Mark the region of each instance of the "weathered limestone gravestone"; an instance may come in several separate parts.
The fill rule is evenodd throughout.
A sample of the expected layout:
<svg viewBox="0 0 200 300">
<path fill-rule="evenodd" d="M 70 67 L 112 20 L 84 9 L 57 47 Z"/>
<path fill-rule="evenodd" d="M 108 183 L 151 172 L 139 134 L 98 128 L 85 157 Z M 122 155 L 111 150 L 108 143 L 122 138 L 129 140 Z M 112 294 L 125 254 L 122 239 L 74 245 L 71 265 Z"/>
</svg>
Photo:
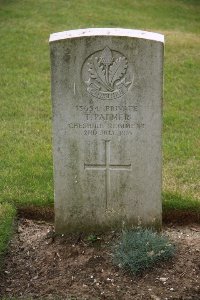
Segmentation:
<svg viewBox="0 0 200 300">
<path fill-rule="evenodd" d="M 55 224 L 57 232 L 63 232 L 83 230 L 98 230 L 125 225 L 129 226 L 139 224 L 157 226 L 161 225 L 161 134 L 162 112 L 163 60 L 164 37 L 160 34 L 133 30 L 97 28 L 97 29 L 73 30 L 50 35 L 50 42 L 52 73 L 53 131 L 55 199 Z"/>
</svg>

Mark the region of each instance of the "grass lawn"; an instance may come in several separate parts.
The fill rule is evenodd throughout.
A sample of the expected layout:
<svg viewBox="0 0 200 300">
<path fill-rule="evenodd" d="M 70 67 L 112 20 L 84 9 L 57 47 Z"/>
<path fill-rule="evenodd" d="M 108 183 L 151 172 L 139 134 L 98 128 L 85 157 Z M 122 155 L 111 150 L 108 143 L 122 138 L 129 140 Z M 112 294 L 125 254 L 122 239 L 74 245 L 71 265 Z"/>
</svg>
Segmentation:
<svg viewBox="0 0 200 300">
<path fill-rule="evenodd" d="M 1 269 L 2 255 L 6 249 L 11 235 L 12 234 L 13 224 L 13 219 L 15 215 L 15 208 L 11 205 L 7 203 L 2 203 L 4 204 L 0 204 L 0 271 Z"/>
<path fill-rule="evenodd" d="M 71 29 L 93 27 L 120 27 L 147 30 L 163 33 L 166 37 L 165 60 L 165 85 L 163 139 L 163 199 L 164 209 L 188 209 L 200 211 L 200 189 L 199 185 L 200 171 L 200 124 L 199 120 L 200 110 L 199 96 L 200 92 L 200 57 L 199 53 L 200 45 L 200 0 L 109 0 L 84 0 L 80 1 L 54 0 L 0 0 L 0 58 L 1 64 L 0 77 L 0 102 L 1 106 L 0 115 L 0 188 L 1 192 L 0 201 L 0 222 L 8 229 L 12 222 L 3 222 L 7 216 L 3 211 L 8 210 L 8 221 L 14 212 L 10 205 L 19 206 L 33 205 L 42 206 L 53 205 L 53 188 L 52 165 L 51 134 L 50 68 L 48 38 L 50 33 Z M 0 252 L 5 248 L 0 242 Z"/>
</svg>

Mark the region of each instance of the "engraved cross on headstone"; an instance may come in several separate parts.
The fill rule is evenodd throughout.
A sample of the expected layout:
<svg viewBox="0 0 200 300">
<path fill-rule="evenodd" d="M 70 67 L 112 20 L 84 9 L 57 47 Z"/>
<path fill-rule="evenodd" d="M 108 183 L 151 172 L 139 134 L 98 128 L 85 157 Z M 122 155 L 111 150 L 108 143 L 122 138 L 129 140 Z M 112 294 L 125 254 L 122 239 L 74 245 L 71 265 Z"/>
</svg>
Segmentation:
<svg viewBox="0 0 200 300">
<path fill-rule="evenodd" d="M 88 164 L 84 163 L 84 169 L 87 170 L 100 170 L 105 171 L 105 180 L 106 198 L 106 208 L 107 210 L 107 205 L 110 201 L 110 171 L 130 171 L 131 169 L 131 164 L 125 165 L 115 164 L 111 164 L 110 157 L 111 156 L 110 151 L 110 140 L 105 140 L 105 164 Z"/>
</svg>

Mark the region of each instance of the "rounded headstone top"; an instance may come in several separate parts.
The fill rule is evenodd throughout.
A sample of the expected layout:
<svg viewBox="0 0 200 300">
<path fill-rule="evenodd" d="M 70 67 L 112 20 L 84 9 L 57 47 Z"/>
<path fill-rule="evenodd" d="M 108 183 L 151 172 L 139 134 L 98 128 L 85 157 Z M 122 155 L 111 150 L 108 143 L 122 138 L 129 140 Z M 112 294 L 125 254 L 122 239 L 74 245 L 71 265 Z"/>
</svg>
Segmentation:
<svg viewBox="0 0 200 300">
<path fill-rule="evenodd" d="M 89 28 L 85 29 L 81 29 L 65 31 L 51 34 L 50 36 L 49 43 L 61 40 L 69 39 L 74 38 L 94 36 L 113 36 L 130 37 L 143 39 L 156 41 L 164 43 L 164 35 L 157 33 L 145 31 L 128 29 L 116 28 Z"/>
</svg>

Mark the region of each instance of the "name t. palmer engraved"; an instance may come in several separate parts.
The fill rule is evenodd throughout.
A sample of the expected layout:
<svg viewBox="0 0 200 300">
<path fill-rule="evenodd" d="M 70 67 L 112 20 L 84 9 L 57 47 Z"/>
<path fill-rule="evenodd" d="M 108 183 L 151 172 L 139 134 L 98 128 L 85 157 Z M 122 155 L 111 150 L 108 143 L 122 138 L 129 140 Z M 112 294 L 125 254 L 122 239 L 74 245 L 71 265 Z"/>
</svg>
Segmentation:
<svg viewBox="0 0 200 300">
<path fill-rule="evenodd" d="M 105 208 L 107 209 L 110 202 L 110 188 L 111 190 L 110 183 L 110 171 L 131 171 L 131 164 L 125 165 L 115 164 L 111 164 L 111 159 L 110 142 L 112 141 L 108 140 L 105 140 L 105 164 L 88 164 L 84 163 L 84 169 L 87 170 L 92 170 L 105 171 L 105 200 L 106 198 Z"/>
</svg>

